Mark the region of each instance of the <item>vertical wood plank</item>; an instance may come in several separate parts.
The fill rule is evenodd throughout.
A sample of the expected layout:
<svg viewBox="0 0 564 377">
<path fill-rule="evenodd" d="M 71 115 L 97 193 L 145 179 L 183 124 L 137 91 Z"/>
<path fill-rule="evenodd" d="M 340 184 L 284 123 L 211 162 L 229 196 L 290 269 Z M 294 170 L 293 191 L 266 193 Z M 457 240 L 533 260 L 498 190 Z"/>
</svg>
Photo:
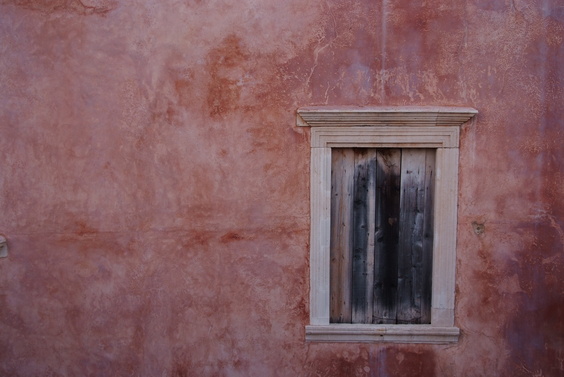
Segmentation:
<svg viewBox="0 0 564 377">
<path fill-rule="evenodd" d="M 426 192 L 425 188 L 426 170 L 426 149 L 402 149 L 402 167 L 400 209 L 400 238 L 399 247 L 401 251 L 398 261 L 398 307 L 397 324 L 416 323 L 422 323 L 422 307 L 423 277 L 423 265 L 425 225 L 425 206 Z"/>
<path fill-rule="evenodd" d="M 355 150 L 354 194 L 353 201 L 353 249 L 352 272 L 352 323 L 372 323 L 373 307 L 374 261 L 375 197 L 376 149 L 359 148 Z"/>
<path fill-rule="evenodd" d="M 368 239 L 366 251 L 366 289 L 365 298 L 366 306 L 365 323 L 373 323 L 374 278 L 375 256 L 374 252 L 375 244 L 375 235 L 376 229 L 375 225 L 376 213 L 376 181 L 377 153 L 376 149 L 369 149 L 367 152 L 367 156 L 369 168 L 369 176 L 367 192 L 367 237 Z"/>
<path fill-rule="evenodd" d="M 330 253 L 330 293 L 331 297 L 330 318 L 330 323 L 351 323 L 351 289 L 352 269 L 351 265 L 352 255 L 353 196 L 354 166 L 355 161 L 353 148 L 336 148 L 332 150 L 331 201 L 331 230 Z"/>
<path fill-rule="evenodd" d="M 401 149 L 378 149 L 377 156 L 376 190 L 375 245 L 374 312 L 373 323 L 382 324 L 396 324 L 398 269 L 398 249 L 399 233 L 400 197 Z"/>
<path fill-rule="evenodd" d="M 431 149 L 425 149 L 425 181 L 424 185 L 425 189 L 424 210 L 424 215 L 423 219 L 424 223 L 423 229 L 422 272 L 421 277 L 422 281 L 421 302 L 421 324 L 431 324 L 431 318 L 432 282 L 433 256 L 434 224 L 434 196 L 435 174 L 435 150 Z"/>
</svg>

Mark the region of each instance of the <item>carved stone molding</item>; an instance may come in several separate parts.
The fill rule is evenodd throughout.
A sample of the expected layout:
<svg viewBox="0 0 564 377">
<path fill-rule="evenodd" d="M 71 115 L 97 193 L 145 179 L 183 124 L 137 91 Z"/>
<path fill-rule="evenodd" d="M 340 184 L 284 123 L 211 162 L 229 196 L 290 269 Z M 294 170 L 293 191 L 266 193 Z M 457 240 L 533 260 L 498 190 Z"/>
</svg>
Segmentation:
<svg viewBox="0 0 564 377">
<path fill-rule="evenodd" d="M 359 107 L 347 106 L 339 107 L 317 106 L 300 108 L 297 112 L 297 125 L 305 127 L 320 127 L 377 126 L 459 126 L 466 122 L 478 113 L 476 109 L 464 107 L 411 107 L 407 106 L 391 107 Z"/>
</svg>

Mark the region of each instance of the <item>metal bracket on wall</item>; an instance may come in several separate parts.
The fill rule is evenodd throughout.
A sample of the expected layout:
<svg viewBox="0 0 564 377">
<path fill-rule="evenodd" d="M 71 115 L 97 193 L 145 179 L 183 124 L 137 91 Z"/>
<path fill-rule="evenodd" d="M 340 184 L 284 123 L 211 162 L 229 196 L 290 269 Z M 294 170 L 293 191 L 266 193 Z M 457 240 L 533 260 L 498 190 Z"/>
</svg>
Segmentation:
<svg viewBox="0 0 564 377">
<path fill-rule="evenodd" d="M 8 251 L 7 240 L 4 235 L 0 235 L 0 258 L 4 258 L 8 256 Z"/>
</svg>

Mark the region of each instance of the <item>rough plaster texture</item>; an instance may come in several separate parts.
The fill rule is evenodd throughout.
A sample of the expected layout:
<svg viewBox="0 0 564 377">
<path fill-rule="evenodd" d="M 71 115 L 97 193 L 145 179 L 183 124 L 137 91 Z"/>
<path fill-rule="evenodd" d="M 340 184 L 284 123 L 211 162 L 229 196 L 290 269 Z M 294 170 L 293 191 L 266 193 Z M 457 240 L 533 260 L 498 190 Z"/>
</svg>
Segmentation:
<svg viewBox="0 0 564 377">
<path fill-rule="evenodd" d="M 9 238 L 10 256 L 0 260 L 0 376 L 564 376 L 564 150 L 563 145 L 564 7 L 559 0 L 368 1 L 238 0 L 137 1 L 103 0 L 0 0 L 0 232 Z M 323 105 L 451 105 L 475 107 L 481 113 L 463 128 L 461 139 L 456 322 L 462 332 L 459 343 L 450 346 L 375 344 L 305 344 L 304 327 L 308 320 L 309 131 L 295 127 L 295 110 L 300 106 Z M 475 232 L 476 224 L 484 224 L 483 232 Z"/>
</svg>

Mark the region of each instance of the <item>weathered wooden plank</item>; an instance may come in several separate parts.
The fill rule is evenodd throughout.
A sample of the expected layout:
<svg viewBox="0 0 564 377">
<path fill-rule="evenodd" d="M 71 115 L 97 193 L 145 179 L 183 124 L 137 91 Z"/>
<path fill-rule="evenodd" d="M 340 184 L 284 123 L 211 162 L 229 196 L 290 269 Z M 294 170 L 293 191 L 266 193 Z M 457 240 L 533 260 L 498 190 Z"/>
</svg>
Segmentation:
<svg viewBox="0 0 564 377">
<path fill-rule="evenodd" d="M 373 323 L 382 324 L 396 324 L 397 306 L 398 260 L 399 224 L 400 208 L 400 185 L 401 163 L 401 149 L 378 149 L 377 154 L 376 197 L 376 226 L 375 245 L 374 312 Z"/>
<path fill-rule="evenodd" d="M 421 324 L 431 324 L 432 282 L 433 256 L 434 220 L 434 196 L 435 174 L 435 150 L 431 149 L 425 149 L 425 183 L 424 206 L 423 247 L 422 254 L 422 273 L 421 277 L 422 281 L 421 304 Z"/>
<path fill-rule="evenodd" d="M 353 215 L 353 249 L 352 272 L 352 323 L 372 323 L 373 307 L 374 261 L 374 255 L 373 250 L 374 246 L 375 214 L 375 184 L 376 162 L 376 149 L 359 148 L 355 150 L 354 194 Z"/>
<path fill-rule="evenodd" d="M 397 324 L 422 323 L 422 297 L 424 277 L 423 264 L 424 246 L 429 243 L 424 242 L 425 228 L 425 207 L 426 191 L 425 187 L 426 173 L 426 159 L 427 151 L 423 149 L 402 149 L 402 155 L 400 213 L 400 239 L 399 243 L 400 255 L 398 261 L 398 305 Z"/>
<path fill-rule="evenodd" d="M 330 253 L 330 293 L 331 297 L 330 308 L 330 323 L 351 323 L 351 289 L 352 269 L 351 265 L 352 255 L 352 230 L 354 165 L 355 161 L 353 149 L 349 148 L 332 149 L 331 202 L 331 230 Z"/>
</svg>

